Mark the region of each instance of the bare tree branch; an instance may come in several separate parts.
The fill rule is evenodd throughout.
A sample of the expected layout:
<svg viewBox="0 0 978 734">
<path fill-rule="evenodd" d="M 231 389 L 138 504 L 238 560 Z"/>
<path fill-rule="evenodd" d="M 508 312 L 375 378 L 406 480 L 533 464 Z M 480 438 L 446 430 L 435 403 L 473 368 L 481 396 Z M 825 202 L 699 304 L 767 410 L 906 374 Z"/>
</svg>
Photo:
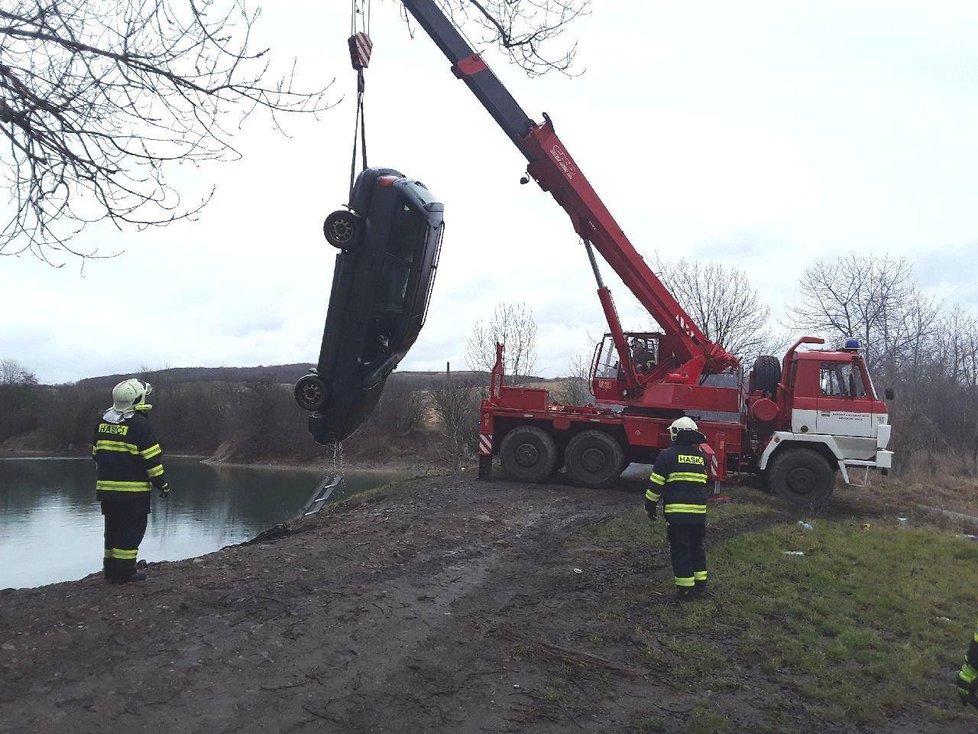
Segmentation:
<svg viewBox="0 0 978 734">
<path fill-rule="evenodd" d="M 479 32 L 479 39 L 472 39 L 477 43 L 500 46 L 509 59 L 531 76 L 538 76 L 553 71 L 569 74 L 575 62 L 577 43 L 565 41 L 565 32 L 570 24 L 590 12 L 590 0 L 437 0 L 445 13 L 460 27 L 471 33 Z"/>
<path fill-rule="evenodd" d="M 760 300 L 746 273 L 738 268 L 683 259 L 673 263 L 656 260 L 654 267 L 660 278 L 694 321 L 700 326 L 707 338 L 739 357 L 746 365 L 759 354 L 767 352 L 775 340 L 770 327 L 770 308 Z"/>
<path fill-rule="evenodd" d="M 276 113 L 316 113 L 330 107 L 326 95 L 330 85 L 307 91 L 294 86 L 292 72 L 274 75 L 267 49 L 252 49 L 251 32 L 260 12 L 249 10 L 245 0 L 8 0 L 0 11 L 0 132 L 8 145 L 0 147 L 0 163 L 10 195 L 10 216 L 0 231 L 0 255 L 30 252 L 49 263 L 67 254 L 90 258 L 96 252 L 79 250 L 69 241 L 89 223 L 106 219 L 119 228 L 158 226 L 195 216 L 211 196 L 184 203 L 169 177 L 176 164 L 233 159 L 239 155 L 232 142 L 236 126 L 258 109 L 269 113 L 277 126 Z"/>
</svg>

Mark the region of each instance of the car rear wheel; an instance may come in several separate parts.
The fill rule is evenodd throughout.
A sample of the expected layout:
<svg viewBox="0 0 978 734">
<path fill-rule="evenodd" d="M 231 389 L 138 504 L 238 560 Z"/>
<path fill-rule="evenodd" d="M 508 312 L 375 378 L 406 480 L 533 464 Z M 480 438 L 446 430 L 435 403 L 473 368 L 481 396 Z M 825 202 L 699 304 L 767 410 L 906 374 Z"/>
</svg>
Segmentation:
<svg viewBox="0 0 978 734">
<path fill-rule="evenodd" d="M 533 426 L 520 426 L 509 431 L 503 439 L 500 449 L 501 464 L 510 477 L 519 481 L 538 482 L 550 476 L 556 464 L 557 452 L 556 446 L 550 435 L 540 428 Z"/>
<path fill-rule="evenodd" d="M 355 213 L 345 210 L 337 210 L 328 215 L 324 223 L 323 229 L 326 240 L 335 247 L 346 250 L 356 247 L 362 240 L 365 228 L 363 219 Z"/>
<path fill-rule="evenodd" d="M 294 397 L 300 408 L 312 412 L 318 411 L 325 403 L 328 396 L 328 389 L 326 384 L 318 375 L 308 374 L 299 379 L 294 388 Z"/>
<path fill-rule="evenodd" d="M 624 467 L 624 458 L 622 449 L 618 441 L 607 433 L 597 430 L 589 430 L 580 433 L 573 437 L 568 444 L 565 453 L 565 462 L 569 476 L 577 483 L 589 487 L 605 487 L 620 475 Z"/>
</svg>

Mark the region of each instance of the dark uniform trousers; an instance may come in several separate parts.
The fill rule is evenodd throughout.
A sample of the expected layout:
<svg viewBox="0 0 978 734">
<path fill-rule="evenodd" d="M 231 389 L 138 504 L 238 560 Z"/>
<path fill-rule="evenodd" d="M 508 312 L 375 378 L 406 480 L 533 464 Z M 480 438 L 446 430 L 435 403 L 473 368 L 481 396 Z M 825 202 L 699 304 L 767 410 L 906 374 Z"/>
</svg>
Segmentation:
<svg viewBox="0 0 978 734">
<path fill-rule="evenodd" d="M 707 561 L 704 546 L 706 523 L 680 524 L 669 522 L 667 530 L 667 538 L 670 544 L 670 552 L 674 575 L 677 586 L 691 586 L 705 584 L 707 577 Z"/>
<path fill-rule="evenodd" d="M 127 500 L 113 501 L 109 500 L 101 502 L 101 511 L 104 518 L 104 566 L 105 575 L 110 578 L 125 578 L 134 572 L 139 547 L 144 537 L 147 526 L 151 500 L 148 496 Z"/>
</svg>

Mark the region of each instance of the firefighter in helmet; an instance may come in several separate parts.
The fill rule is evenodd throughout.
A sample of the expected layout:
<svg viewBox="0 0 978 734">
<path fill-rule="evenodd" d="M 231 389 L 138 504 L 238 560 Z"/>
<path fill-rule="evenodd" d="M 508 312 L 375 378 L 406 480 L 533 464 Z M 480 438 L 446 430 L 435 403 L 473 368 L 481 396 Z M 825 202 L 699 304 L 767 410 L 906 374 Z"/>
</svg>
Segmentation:
<svg viewBox="0 0 978 734">
<path fill-rule="evenodd" d="M 112 406 L 105 411 L 95 426 L 92 451 L 97 465 L 96 495 L 104 517 L 104 575 L 107 580 L 121 583 L 145 580 L 145 573 L 136 568 L 138 549 L 145 533 L 153 488 L 157 489 L 162 497 L 166 497 L 169 491 L 162 461 L 162 450 L 149 423 L 148 413 L 153 406 L 146 401 L 153 388 L 146 381 L 131 377 L 116 385 L 112 391 Z"/>
<path fill-rule="evenodd" d="M 706 515 L 707 476 L 705 455 L 698 445 L 707 441 L 691 418 L 681 416 L 668 427 L 672 445 L 660 452 L 654 464 L 650 487 L 645 494 L 645 510 L 650 520 L 656 520 L 658 500 L 662 497 L 675 582 L 679 600 L 684 600 L 705 594 L 707 579 L 707 566 L 704 546 Z"/>
<path fill-rule="evenodd" d="M 978 709 L 978 624 L 970 645 L 963 665 L 958 675 L 957 682 L 957 690 L 963 705 L 970 704 Z"/>
</svg>

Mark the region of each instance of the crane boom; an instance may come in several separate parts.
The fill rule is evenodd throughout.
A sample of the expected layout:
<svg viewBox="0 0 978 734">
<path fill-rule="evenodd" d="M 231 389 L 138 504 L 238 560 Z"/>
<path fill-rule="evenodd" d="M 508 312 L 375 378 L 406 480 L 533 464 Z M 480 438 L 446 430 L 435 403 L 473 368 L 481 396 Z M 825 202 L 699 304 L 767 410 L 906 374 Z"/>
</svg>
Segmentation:
<svg viewBox="0 0 978 734">
<path fill-rule="evenodd" d="M 667 381 L 695 384 L 702 373 L 714 373 L 739 365 L 737 358 L 709 340 L 637 252 L 557 136 L 550 118 L 545 113 L 542 125 L 533 121 L 433 0 L 400 0 L 452 64 L 452 70 L 469 88 L 528 161 L 527 171 L 543 190 L 549 192 L 569 216 L 576 232 L 584 241 L 594 246 L 627 287 L 660 325 L 669 339 L 671 348 L 681 365 L 669 373 Z M 619 344 L 621 329 L 607 289 L 602 286 L 599 293 L 620 354 L 626 352 L 625 344 Z"/>
</svg>

